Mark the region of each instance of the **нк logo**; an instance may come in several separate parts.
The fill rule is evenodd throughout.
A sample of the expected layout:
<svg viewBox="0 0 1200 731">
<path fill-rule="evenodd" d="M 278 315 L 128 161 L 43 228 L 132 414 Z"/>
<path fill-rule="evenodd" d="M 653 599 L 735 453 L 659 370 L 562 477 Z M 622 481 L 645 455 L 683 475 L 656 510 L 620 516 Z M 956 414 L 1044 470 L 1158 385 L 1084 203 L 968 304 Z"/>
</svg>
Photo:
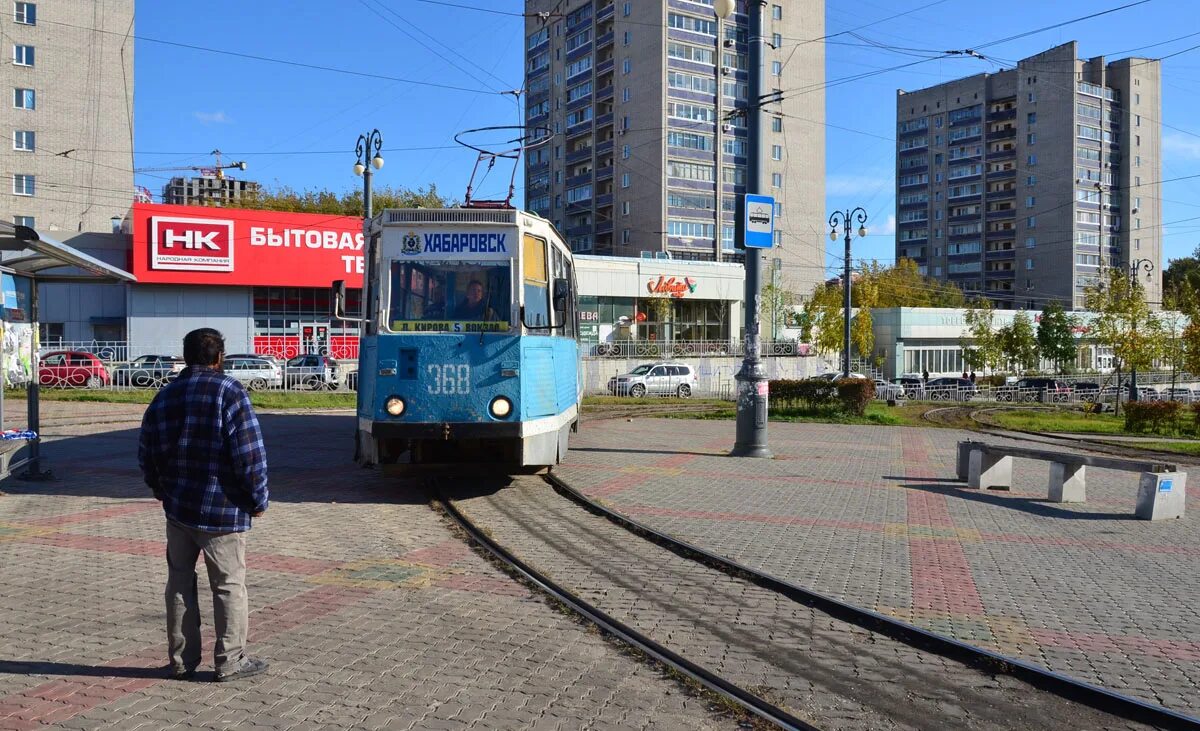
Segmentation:
<svg viewBox="0 0 1200 731">
<path fill-rule="evenodd" d="M 233 252 L 234 224 L 230 220 L 172 217 L 151 217 L 150 225 L 151 268 L 159 270 L 230 272 L 234 271 Z"/>
</svg>

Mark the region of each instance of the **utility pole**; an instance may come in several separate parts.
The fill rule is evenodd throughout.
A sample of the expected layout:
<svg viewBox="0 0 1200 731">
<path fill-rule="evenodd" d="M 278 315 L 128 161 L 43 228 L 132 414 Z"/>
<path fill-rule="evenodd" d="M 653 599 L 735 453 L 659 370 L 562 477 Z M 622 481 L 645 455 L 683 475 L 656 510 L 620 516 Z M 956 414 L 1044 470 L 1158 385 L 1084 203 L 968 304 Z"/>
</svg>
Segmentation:
<svg viewBox="0 0 1200 731">
<path fill-rule="evenodd" d="M 859 237 L 864 237 L 868 234 L 865 225 L 867 213 L 861 206 L 851 210 L 836 211 L 829 217 L 830 233 L 830 240 L 836 243 L 838 234 L 837 230 L 839 223 L 844 227 L 844 244 L 845 242 L 843 279 L 844 313 L 842 369 L 842 378 L 849 378 L 851 370 L 851 303 L 852 283 L 851 230 L 852 220 L 856 220 L 860 224 L 857 232 Z"/>
<path fill-rule="evenodd" d="M 737 396 L 736 440 L 731 456 L 769 458 L 773 456 L 767 444 L 768 398 L 768 380 L 761 359 L 761 310 L 762 250 L 747 246 L 745 250 L 745 320 L 744 357 L 742 367 L 735 377 L 738 383 Z M 747 194 L 758 193 L 763 189 L 762 155 L 764 80 L 764 49 L 763 22 L 767 0 L 748 0 L 749 86 L 747 110 L 748 136 Z M 716 15 L 728 18 L 732 13 L 734 3 L 729 0 L 718 0 L 721 5 L 713 4 Z M 719 165 L 715 176 L 721 181 L 722 173 Z"/>
<path fill-rule="evenodd" d="M 1144 270 L 1149 278 L 1154 268 L 1154 263 L 1148 258 L 1139 258 L 1129 263 L 1129 284 L 1127 296 L 1131 298 L 1140 296 L 1140 286 L 1137 280 L 1138 271 Z M 1130 393 L 1128 398 L 1132 401 L 1140 401 L 1140 396 L 1137 384 L 1137 370 L 1135 365 L 1131 363 Z M 1136 319 L 1131 323 L 1131 330 L 1137 332 L 1137 324 Z M 1136 306 L 1131 300 L 1130 305 L 1130 311 L 1133 311 Z"/>
<path fill-rule="evenodd" d="M 376 334 L 376 327 L 374 316 L 377 310 L 376 303 L 379 287 L 371 285 L 378 272 L 378 245 L 371 239 L 370 222 L 372 215 L 372 168 L 381 169 L 385 161 L 380 154 L 382 143 L 381 134 L 377 128 L 368 133 L 359 136 L 356 146 L 357 161 L 354 167 L 355 174 L 363 177 L 364 187 L 363 232 L 366 255 L 363 291 L 364 319 L 361 324 L 363 336 Z"/>
</svg>

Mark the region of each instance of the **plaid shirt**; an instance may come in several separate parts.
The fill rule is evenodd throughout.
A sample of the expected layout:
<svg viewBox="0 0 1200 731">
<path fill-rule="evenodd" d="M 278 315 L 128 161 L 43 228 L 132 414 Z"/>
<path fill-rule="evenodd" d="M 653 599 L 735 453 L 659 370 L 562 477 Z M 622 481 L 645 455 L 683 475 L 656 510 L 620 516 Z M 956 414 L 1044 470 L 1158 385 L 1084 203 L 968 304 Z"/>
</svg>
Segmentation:
<svg viewBox="0 0 1200 731">
<path fill-rule="evenodd" d="M 239 382 L 211 368 L 189 367 L 155 396 L 144 415 L 140 434 L 139 463 L 147 484 L 162 503 L 167 517 L 179 523 L 206 531 L 222 533 L 246 531 L 251 527 L 251 514 L 267 510 L 268 500 L 266 453 L 259 425 L 246 392 Z"/>
</svg>

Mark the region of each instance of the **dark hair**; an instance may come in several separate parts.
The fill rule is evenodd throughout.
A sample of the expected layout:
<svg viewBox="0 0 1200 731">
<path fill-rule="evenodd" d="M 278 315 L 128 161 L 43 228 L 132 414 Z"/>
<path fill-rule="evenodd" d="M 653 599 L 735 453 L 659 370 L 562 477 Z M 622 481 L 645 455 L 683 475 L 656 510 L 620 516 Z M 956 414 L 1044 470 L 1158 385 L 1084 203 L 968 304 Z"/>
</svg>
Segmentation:
<svg viewBox="0 0 1200 731">
<path fill-rule="evenodd" d="M 481 289 L 485 289 L 483 282 L 477 279 L 473 279 L 468 282 L 467 289 L 468 289 L 472 286 L 478 285 Z"/>
<path fill-rule="evenodd" d="M 190 366 L 215 366 L 225 351 L 225 344 L 222 334 L 217 330 L 210 328 L 200 328 L 190 332 L 183 338 L 183 351 L 185 362 Z"/>
</svg>

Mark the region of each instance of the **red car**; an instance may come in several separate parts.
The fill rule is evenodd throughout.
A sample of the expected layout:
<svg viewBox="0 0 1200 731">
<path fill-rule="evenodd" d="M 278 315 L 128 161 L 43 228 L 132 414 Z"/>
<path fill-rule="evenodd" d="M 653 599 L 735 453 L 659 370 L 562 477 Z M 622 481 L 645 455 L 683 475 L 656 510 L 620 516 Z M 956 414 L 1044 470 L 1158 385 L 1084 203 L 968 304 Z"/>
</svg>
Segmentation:
<svg viewBox="0 0 1200 731">
<path fill-rule="evenodd" d="M 64 387 L 80 387 L 97 388 L 110 384 L 109 374 L 102 361 L 96 356 L 90 353 L 77 351 L 60 351 L 45 354 L 40 361 L 38 371 L 39 384 L 43 386 Z"/>
</svg>

